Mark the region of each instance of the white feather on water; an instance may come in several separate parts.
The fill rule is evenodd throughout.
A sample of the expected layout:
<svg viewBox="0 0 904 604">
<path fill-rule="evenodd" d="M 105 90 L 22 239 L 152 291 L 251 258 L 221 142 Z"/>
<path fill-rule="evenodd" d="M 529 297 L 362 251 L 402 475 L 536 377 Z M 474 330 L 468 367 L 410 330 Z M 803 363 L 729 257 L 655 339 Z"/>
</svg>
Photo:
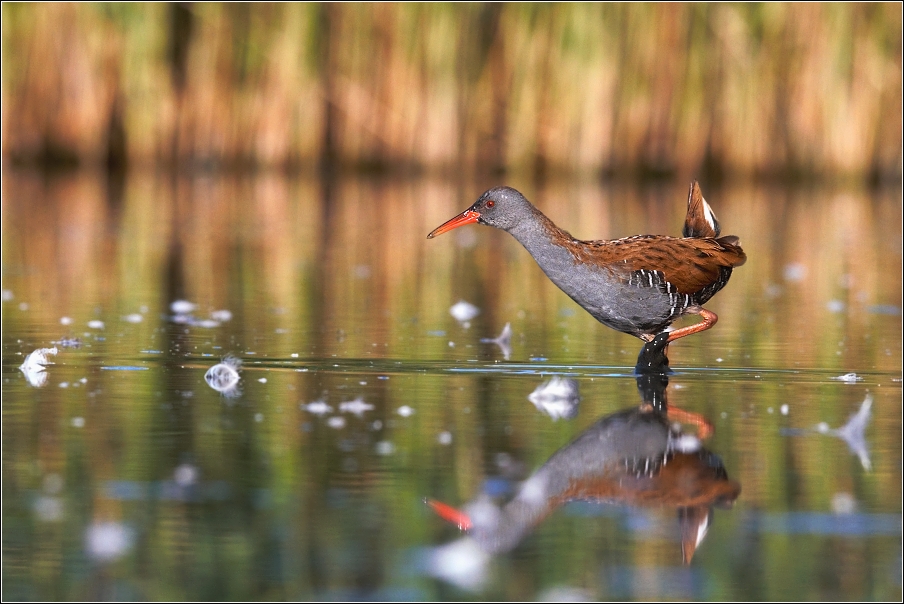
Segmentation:
<svg viewBox="0 0 904 604">
<path fill-rule="evenodd" d="M 41 387 L 47 384 L 48 376 L 45 366 L 53 364 L 53 362 L 49 360 L 48 355 L 58 355 L 58 347 L 41 348 L 34 351 L 27 356 L 25 360 L 19 368 L 25 376 L 31 386 L 36 387 Z"/>
<path fill-rule="evenodd" d="M 205 374 L 205 380 L 210 387 L 224 395 L 230 397 L 234 397 L 241 394 L 238 388 L 240 378 L 239 373 L 241 365 L 241 359 L 231 355 L 227 355 L 222 362 L 210 368 Z"/>
</svg>

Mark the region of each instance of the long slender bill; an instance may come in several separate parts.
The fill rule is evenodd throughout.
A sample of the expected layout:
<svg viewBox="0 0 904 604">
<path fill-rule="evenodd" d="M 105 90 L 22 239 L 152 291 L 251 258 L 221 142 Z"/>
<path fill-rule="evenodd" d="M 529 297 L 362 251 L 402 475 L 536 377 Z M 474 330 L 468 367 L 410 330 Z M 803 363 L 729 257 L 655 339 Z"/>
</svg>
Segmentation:
<svg viewBox="0 0 904 604">
<path fill-rule="evenodd" d="M 459 215 L 451 219 L 434 230 L 426 238 L 432 238 L 460 226 L 477 222 L 480 216 L 478 212 L 468 209 Z"/>
</svg>

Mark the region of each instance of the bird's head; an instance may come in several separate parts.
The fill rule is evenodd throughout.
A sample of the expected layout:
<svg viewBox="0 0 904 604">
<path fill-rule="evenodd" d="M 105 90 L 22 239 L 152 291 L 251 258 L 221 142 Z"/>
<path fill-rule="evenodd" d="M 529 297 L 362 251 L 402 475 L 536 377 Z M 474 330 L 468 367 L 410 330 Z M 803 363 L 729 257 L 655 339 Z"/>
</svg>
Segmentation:
<svg viewBox="0 0 904 604">
<path fill-rule="evenodd" d="M 537 211 L 534 208 L 521 193 L 510 187 L 503 186 L 493 188 L 482 194 L 474 204 L 462 213 L 446 222 L 431 232 L 427 237 L 432 238 L 460 226 L 473 223 L 479 223 L 509 231 Z"/>
</svg>

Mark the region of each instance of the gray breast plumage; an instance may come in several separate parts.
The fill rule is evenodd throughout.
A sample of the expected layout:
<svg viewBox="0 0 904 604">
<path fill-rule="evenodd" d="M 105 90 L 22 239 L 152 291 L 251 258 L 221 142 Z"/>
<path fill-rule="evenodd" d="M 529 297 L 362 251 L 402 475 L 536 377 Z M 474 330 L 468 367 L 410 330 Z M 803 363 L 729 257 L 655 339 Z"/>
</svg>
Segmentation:
<svg viewBox="0 0 904 604">
<path fill-rule="evenodd" d="M 523 233 L 511 232 L 532 256 L 551 281 L 601 323 L 619 331 L 637 336 L 660 332 L 695 302 L 690 296 L 678 292 L 665 280 L 660 272 L 643 270 L 636 271 L 622 270 L 617 266 L 602 267 L 578 261 L 568 249 L 553 242 L 547 234 L 533 232 Z"/>
</svg>

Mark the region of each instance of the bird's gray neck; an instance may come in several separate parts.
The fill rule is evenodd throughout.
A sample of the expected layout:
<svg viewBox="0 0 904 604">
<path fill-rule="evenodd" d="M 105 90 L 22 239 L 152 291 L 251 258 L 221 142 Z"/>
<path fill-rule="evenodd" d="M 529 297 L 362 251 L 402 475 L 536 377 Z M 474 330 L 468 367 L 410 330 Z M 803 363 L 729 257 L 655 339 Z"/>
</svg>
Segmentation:
<svg viewBox="0 0 904 604">
<path fill-rule="evenodd" d="M 533 219 L 522 221 L 508 231 L 534 258 L 539 265 L 554 282 L 558 284 L 559 271 L 563 271 L 574 265 L 575 259 L 571 252 L 562 245 L 563 240 L 570 240 L 571 236 L 557 227 L 547 218 L 537 211 Z"/>
<path fill-rule="evenodd" d="M 533 255 L 535 250 L 540 251 L 553 244 L 553 240 L 563 232 L 536 208 L 530 207 L 530 216 L 521 220 L 507 231 Z"/>
</svg>

